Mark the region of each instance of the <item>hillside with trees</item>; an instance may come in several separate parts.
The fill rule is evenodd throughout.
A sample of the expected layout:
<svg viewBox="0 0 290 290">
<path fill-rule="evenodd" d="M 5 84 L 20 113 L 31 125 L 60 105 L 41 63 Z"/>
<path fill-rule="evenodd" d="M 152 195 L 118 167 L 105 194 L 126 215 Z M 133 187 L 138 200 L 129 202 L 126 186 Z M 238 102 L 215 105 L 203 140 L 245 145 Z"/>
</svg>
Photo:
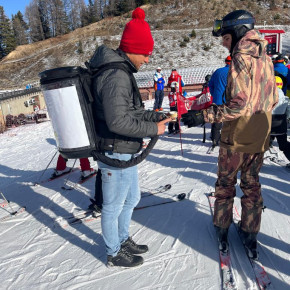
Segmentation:
<svg viewBox="0 0 290 290">
<path fill-rule="evenodd" d="M 159 62 L 168 67 L 183 65 L 183 67 L 199 65 L 201 62 L 192 61 L 197 50 L 203 50 L 204 60 L 211 58 L 211 54 L 216 55 L 218 63 L 222 60 L 226 51 L 222 49 L 215 51 L 213 47 L 220 42 L 211 36 L 210 29 L 214 19 L 221 19 L 226 13 L 236 9 L 245 9 L 252 12 L 256 19 L 256 24 L 262 26 L 282 25 L 287 28 L 290 24 L 290 7 L 289 0 L 262 0 L 258 1 L 244 0 L 203 0 L 199 1 L 193 0 L 172 1 L 160 0 L 112 0 L 108 1 L 100 0 L 89 0 L 87 6 L 83 0 L 32 0 L 26 8 L 24 16 L 20 11 L 10 18 L 6 16 L 4 8 L 0 5 L 0 88 L 5 89 L 22 86 L 26 83 L 38 81 L 38 72 L 58 66 L 71 65 L 81 65 L 90 58 L 96 48 L 103 43 L 113 48 L 117 47 L 124 26 L 131 18 L 131 10 L 141 5 L 146 12 L 146 19 L 151 27 L 155 42 L 155 48 L 151 63 L 153 68 Z M 179 55 L 176 60 L 176 51 Z"/>
</svg>

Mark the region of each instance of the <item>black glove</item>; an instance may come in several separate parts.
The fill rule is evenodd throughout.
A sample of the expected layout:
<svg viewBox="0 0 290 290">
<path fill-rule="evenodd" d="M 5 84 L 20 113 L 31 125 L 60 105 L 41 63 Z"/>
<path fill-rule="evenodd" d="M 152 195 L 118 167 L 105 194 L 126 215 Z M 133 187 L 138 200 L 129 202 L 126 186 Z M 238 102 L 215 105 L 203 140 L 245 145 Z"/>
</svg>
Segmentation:
<svg viewBox="0 0 290 290">
<path fill-rule="evenodd" d="M 204 117 L 202 111 L 194 110 L 189 110 L 188 113 L 186 113 L 181 115 L 182 119 L 181 120 L 183 123 L 189 127 L 194 127 L 199 125 L 203 125 L 204 123 Z"/>
</svg>

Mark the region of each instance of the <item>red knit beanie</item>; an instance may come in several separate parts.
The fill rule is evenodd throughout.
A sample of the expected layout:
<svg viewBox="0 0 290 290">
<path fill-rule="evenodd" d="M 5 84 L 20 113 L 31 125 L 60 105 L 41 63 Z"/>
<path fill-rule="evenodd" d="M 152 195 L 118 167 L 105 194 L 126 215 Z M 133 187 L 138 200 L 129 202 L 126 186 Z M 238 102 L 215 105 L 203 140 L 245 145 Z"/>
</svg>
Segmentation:
<svg viewBox="0 0 290 290">
<path fill-rule="evenodd" d="M 151 55 L 153 51 L 154 41 L 152 37 L 149 25 L 145 20 L 145 14 L 144 10 L 138 7 L 133 11 L 132 16 L 132 20 L 126 24 L 123 34 L 121 39 L 119 48 L 123 51 L 129 53 Z"/>
</svg>

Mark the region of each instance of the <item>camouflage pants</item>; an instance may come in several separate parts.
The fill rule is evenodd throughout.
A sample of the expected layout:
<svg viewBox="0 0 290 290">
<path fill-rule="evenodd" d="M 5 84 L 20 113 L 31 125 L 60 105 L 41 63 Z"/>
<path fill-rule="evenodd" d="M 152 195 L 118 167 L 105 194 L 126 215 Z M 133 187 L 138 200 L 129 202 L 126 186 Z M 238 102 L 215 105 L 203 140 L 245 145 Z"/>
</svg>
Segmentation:
<svg viewBox="0 0 290 290">
<path fill-rule="evenodd" d="M 261 194 L 261 185 L 259 182 L 259 174 L 263 161 L 263 157 L 264 153 L 260 153 L 252 154 L 240 152 L 235 152 L 225 148 L 221 147 L 219 152 L 218 169 L 218 178 L 215 185 L 215 196 L 216 198 L 214 212 L 214 224 L 222 228 L 228 228 L 232 221 L 232 213 L 234 198 L 236 195 L 236 191 L 235 186 L 237 182 L 237 174 L 240 169 L 241 173 L 241 180 L 240 187 L 242 190 L 244 195 L 241 199 L 242 210 L 241 221 L 241 227 L 245 232 L 258 233 L 260 228 L 263 203 L 263 200 Z"/>
</svg>

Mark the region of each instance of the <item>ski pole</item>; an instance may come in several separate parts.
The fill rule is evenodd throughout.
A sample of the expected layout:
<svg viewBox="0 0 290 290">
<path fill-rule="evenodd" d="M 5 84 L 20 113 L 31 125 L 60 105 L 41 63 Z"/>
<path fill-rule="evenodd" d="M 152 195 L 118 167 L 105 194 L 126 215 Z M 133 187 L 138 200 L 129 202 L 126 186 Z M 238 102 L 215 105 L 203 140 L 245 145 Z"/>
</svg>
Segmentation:
<svg viewBox="0 0 290 290">
<path fill-rule="evenodd" d="M 181 154 L 183 157 L 183 153 L 182 140 L 181 135 L 181 131 L 180 129 L 179 135 L 180 139 L 181 150 Z M 180 128 L 180 124 L 179 122 L 179 126 Z"/>
<path fill-rule="evenodd" d="M 178 200 L 169 200 L 171 201 L 162 202 L 150 205 L 138 207 L 135 207 L 134 210 L 138 210 L 147 208 L 155 206 L 157 206 L 165 204 L 172 203 L 184 200 L 186 196 L 186 194 L 184 193 L 180 193 L 182 194 L 178 194 L 177 197 Z"/>
<path fill-rule="evenodd" d="M 10 201 L 8 201 L 2 192 L 1 190 L 0 192 L 4 200 L 6 201 L 10 208 L 12 212 L 10 214 L 12 215 L 16 213 L 15 210 L 14 212 L 10 204 Z"/>
<path fill-rule="evenodd" d="M 46 171 L 56 155 L 58 151 L 56 149 L 56 151 L 52 158 L 46 167 L 43 171 L 40 177 L 39 177 L 37 182 L 35 182 L 34 186 L 39 185 L 39 182 L 42 177 Z"/>
<path fill-rule="evenodd" d="M 205 143 L 206 139 L 206 129 L 204 124 L 203 129 L 203 139 L 202 143 Z"/>
</svg>

